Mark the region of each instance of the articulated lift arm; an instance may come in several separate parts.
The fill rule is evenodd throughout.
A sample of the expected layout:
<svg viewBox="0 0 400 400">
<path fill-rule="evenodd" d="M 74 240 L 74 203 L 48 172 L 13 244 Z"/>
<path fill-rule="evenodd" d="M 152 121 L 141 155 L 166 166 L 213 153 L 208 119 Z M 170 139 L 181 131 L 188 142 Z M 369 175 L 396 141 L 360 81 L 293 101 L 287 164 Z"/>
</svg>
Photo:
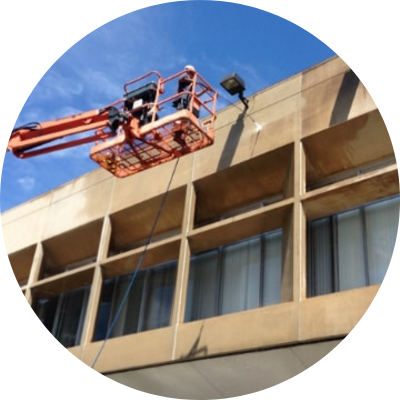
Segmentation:
<svg viewBox="0 0 400 400">
<path fill-rule="evenodd" d="M 9 140 L 7 149 L 13 152 L 14 155 L 20 158 L 27 158 L 80 145 L 86 143 L 97 141 L 99 139 L 106 139 L 111 136 L 111 132 L 107 133 L 103 130 L 109 126 L 109 110 L 93 110 L 87 112 L 51 121 L 40 123 L 35 123 L 20 127 L 14 130 Z M 52 146 L 40 147 L 74 135 L 92 130 L 96 130 L 96 134 L 85 137 L 51 145 Z"/>
<path fill-rule="evenodd" d="M 93 142 L 90 154 L 91 159 L 117 177 L 125 177 L 211 145 L 214 140 L 214 122 L 216 118 L 216 107 L 217 93 L 197 72 L 184 70 L 164 80 L 158 72 L 153 71 L 125 84 L 123 98 L 101 109 L 93 110 L 47 122 L 29 124 L 13 130 L 7 148 L 18 158 L 28 158 Z"/>
</svg>

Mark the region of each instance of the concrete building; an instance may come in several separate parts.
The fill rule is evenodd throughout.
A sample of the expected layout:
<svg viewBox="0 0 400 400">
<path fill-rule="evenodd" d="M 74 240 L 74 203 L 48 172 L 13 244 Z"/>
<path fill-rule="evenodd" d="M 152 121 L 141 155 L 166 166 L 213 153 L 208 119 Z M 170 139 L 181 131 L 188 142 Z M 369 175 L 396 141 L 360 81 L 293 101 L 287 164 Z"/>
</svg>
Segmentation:
<svg viewBox="0 0 400 400">
<path fill-rule="evenodd" d="M 204 399 L 232 397 L 264 389 L 290 378 L 314 364 L 335 347 L 357 324 L 375 297 L 389 264 L 395 243 L 399 217 L 399 177 L 392 144 L 381 116 L 369 94 L 357 77 L 340 58 L 336 57 L 249 97 L 249 109 L 245 112 L 240 103 L 218 112 L 215 144 L 209 148 L 180 158 L 155 234 L 113 331 L 103 347 L 104 340 L 141 255 L 174 167 L 174 161 L 119 181 L 104 170 L 96 170 L 3 214 L 2 225 L 10 262 L 27 300 L 52 334 L 79 359 L 114 380 L 143 391 L 170 397 Z"/>
</svg>

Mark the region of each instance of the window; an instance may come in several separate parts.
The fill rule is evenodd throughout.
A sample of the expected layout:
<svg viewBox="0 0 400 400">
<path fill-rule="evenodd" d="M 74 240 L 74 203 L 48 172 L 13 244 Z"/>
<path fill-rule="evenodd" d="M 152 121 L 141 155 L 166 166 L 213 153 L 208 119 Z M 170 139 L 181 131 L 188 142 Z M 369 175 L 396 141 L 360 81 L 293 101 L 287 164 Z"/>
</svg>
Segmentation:
<svg viewBox="0 0 400 400">
<path fill-rule="evenodd" d="M 314 296 L 381 283 L 389 266 L 395 243 L 399 218 L 399 209 L 400 197 L 395 197 L 363 206 L 324 218 L 309 222 L 308 229 L 308 296 Z"/>
<path fill-rule="evenodd" d="M 80 344 L 81 335 L 86 311 L 87 299 L 88 301 L 89 287 L 66 293 L 54 297 L 38 299 L 35 304 L 34 310 L 38 317 L 46 327 L 60 343 L 66 347 L 72 347 Z"/>
<path fill-rule="evenodd" d="M 176 262 L 170 262 L 138 273 L 132 287 L 111 333 L 109 337 L 115 337 L 168 326 L 170 322 L 170 320 L 176 275 Z M 126 275 L 104 281 L 102 290 L 98 312 L 94 340 L 96 341 L 105 339 L 107 332 L 114 320 L 125 294 L 131 279 L 131 275 Z"/>
<path fill-rule="evenodd" d="M 190 321 L 208 318 L 213 316 L 237 312 L 281 302 L 281 280 L 282 270 L 281 253 L 282 231 L 279 230 L 215 249 L 201 254 L 195 255 L 191 259 L 185 320 Z"/>
</svg>

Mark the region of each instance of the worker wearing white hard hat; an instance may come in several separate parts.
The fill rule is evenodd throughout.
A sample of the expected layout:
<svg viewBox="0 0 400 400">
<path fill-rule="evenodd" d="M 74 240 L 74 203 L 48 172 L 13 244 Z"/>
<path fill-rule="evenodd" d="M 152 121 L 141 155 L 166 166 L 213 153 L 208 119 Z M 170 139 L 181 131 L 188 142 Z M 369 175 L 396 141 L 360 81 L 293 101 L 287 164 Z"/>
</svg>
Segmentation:
<svg viewBox="0 0 400 400">
<path fill-rule="evenodd" d="M 194 76 L 196 71 L 194 65 L 186 65 L 184 68 L 185 74 L 179 79 L 178 84 L 177 93 L 181 93 L 183 92 L 182 96 L 178 97 L 177 99 L 173 101 L 172 105 L 178 110 L 184 109 L 188 109 L 190 104 L 191 94 L 187 93 L 195 89 L 193 87 L 193 82 Z M 199 117 L 199 109 L 193 109 L 192 111 L 196 117 Z"/>
</svg>

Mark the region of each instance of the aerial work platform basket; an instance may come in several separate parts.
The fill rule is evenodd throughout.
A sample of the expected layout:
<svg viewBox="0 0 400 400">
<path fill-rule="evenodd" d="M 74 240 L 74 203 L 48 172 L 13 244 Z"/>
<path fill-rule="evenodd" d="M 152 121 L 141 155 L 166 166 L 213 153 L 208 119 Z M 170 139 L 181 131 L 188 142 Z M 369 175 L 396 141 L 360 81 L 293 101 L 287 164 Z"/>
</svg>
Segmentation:
<svg viewBox="0 0 400 400">
<path fill-rule="evenodd" d="M 190 67 L 165 79 L 158 72 L 153 71 L 125 84 L 123 98 L 103 108 L 33 126 L 24 126 L 13 131 L 7 148 L 20 158 L 25 158 L 47 153 L 91 142 L 95 142 L 90 152 L 90 158 L 116 177 L 123 178 L 209 146 L 214 142 L 214 122 L 216 118 L 216 109 L 217 93 L 199 73 Z M 90 137 L 81 137 L 70 140 L 73 135 L 91 131 Z M 53 143 L 61 138 L 63 143 Z"/>
<path fill-rule="evenodd" d="M 186 70 L 166 79 L 162 79 L 157 73 L 153 72 L 125 85 L 124 107 L 132 116 L 116 130 L 116 136 L 103 141 L 92 148 L 90 157 L 102 167 L 119 177 L 129 176 L 133 174 L 211 145 L 214 140 L 214 126 L 216 102 L 217 95 L 214 89 L 195 71 L 190 71 L 190 78 Z M 128 91 L 128 87 L 133 84 L 137 84 L 154 74 L 159 78 L 156 82 L 152 81 L 136 89 Z M 173 85 L 175 93 L 169 95 L 167 89 Z M 187 81 L 187 87 L 179 86 Z"/>
</svg>

